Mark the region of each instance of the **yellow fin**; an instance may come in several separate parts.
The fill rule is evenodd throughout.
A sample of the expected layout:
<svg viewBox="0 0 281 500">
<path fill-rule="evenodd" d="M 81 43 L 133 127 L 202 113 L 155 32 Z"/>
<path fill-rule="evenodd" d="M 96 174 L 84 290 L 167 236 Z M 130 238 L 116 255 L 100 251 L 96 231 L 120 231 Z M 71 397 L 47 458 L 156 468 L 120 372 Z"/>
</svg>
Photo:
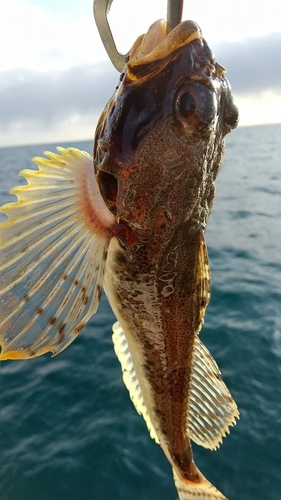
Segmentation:
<svg viewBox="0 0 281 500">
<path fill-rule="evenodd" d="M 190 393 L 188 405 L 188 412 L 187 431 L 190 438 L 197 444 L 209 449 L 214 449 L 218 448 L 223 438 L 229 431 L 229 426 L 235 425 L 235 419 L 239 418 L 239 413 L 236 405 L 229 391 L 221 378 L 219 369 L 214 359 L 202 342 L 196 336 L 193 354 L 192 367 L 190 385 Z"/>
<path fill-rule="evenodd" d="M 114 345 L 115 352 L 121 365 L 124 383 L 129 392 L 130 397 L 138 413 L 143 416 L 149 430 L 151 438 L 155 440 L 159 444 L 160 444 L 146 408 L 141 390 L 127 342 L 124 332 L 118 321 L 112 327 L 114 333 L 112 337 Z"/>
<path fill-rule="evenodd" d="M 60 154 L 45 153 L 50 158 L 34 158 L 40 170 L 25 170 L 20 173 L 27 179 L 29 184 L 14 188 L 11 192 L 17 196 L 18 201 L 2 206 L 1 211 L 7 214 L 9 220 L 0 224 L 0 342 L 1 350 L 0 359 L 17 359 L 38 356 L 50 351 L 56 354 L 66 347 L 76 337 L 91 315 L 95 313 L 99 303 L 105 267 L 105 255 L 111 235 L 109 228 L 114 222 L 114 218 L 105 205 L 99 191 L 94 175 L 92 159 L 89 154 L 72 148 L 57 148 Z"/>
<path fill-rule="evenodd" d="M 203 232 L 200 237 L 200 242 L 199 247 L 197 264 L 195 274 L 195 285 L 194 300 L 196 301 L 195 308 L 197 312 L 197 322 L 196 333 L 200 332 L 204 319 L 205 312 L 210 300 L 210 282 L 211 278 L 210 274 L 210 270 L 207 249 Z"/>
<path fill-rule="evenodd" d="M 176 488 L 179 496 L 179 500 L 227 500 L 227 498 L 208 481 L 201 473 L 197 468 L 198 475 L 200 479 L 200 482 L 194 483 L 190 481 L 182 481 L 178 476 L 175 470 L 173 470 L 174 479 Z"/>
</svg>

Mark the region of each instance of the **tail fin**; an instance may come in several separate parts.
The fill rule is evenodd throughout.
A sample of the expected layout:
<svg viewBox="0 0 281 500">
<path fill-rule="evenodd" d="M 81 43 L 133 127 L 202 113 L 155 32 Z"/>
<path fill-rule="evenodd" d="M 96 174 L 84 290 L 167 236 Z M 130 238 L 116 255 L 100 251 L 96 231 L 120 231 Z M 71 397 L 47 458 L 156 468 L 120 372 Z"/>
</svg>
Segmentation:
<svg viewBox="0 0 281 500">
<path fill-rule="evenodd" d="M 190 481 L 185 481 L 179 478 L 177 473 L 173 468 L 173 472 L 175 484 L 179 496 L 179 500 L 227 500 L 227 498 L 221 493 L 198 471 L 198 474 L 200 478 L 200 482 L 194 483 Z"/>
</svg>

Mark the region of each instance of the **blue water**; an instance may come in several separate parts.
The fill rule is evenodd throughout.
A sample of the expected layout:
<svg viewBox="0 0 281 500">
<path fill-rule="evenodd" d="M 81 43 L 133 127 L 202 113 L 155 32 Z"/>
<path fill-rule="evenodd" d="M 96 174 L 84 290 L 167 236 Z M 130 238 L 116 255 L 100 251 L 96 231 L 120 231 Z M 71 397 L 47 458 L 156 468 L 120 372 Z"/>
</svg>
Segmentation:
<svg viewBox="0 0 281 500">
<path fill-rule="evenodd" d="M 281 125 L 240 128 L 227 137 L 227 150 L 224 165 L 217 182 L 217 195 L 207 231 L 207 238 L 212 274 L 212 295 L 201 336 L 219 365 L 224 379 L 239 406 L 241 419 L 217 452 L 211 452 L 194 445 L 195 459 L 200 471 L 231 500 L 281 500 L 281 441 L 280 408 L 281 399 L 280 254 L 281 231 L 280 216 L 280 190 Z M 150 439 L 144 422 L 134 409 L 122 381 L 120 367 L 112 347 L 111 328 L 114 318 L 104 295 L 98 311 L 71 346 L 57 357 L 52 358 L 48 355 L 28 361 L 7 361 L 1 363 L 1 461 L 0 500 L 176 500 L 177 496 L 173 483 L 170 467 L 159 446 Z M 13 186 L 25 181 L 17 175 L 20 169 L 30 167 L 30 158 L 46 149 L 54 150 L 55 144 L 1 149 L 0 187 L 1 203 L 14 198 L 6 192 Z M 63 147 L 71 145 L 91 152 L 92 142 L 60 143 Z"/>
</svg>

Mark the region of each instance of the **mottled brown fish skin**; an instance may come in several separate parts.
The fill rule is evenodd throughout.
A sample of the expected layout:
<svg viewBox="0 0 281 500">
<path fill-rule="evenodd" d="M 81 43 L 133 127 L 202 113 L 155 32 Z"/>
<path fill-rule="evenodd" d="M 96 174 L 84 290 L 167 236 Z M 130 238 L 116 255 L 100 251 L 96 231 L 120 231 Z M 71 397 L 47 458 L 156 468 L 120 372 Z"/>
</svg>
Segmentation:
<svg viewBox="0 0 281 500">
<path fill-rule="evenodd" d="M 199 481 L 192 457 L 191 447 L 186 431 L 187 408 L 193 347 L 208 300 L 208 293 L 203 299 L 198 286 L 198 256 L 204 242 L 204 232 L 215 194 L 215 180 L 221 165 L 224 149 L 224 135 L 237 125 L 238 115 L 223 69 L 215 62 L 213 54 L 204 40 L 199 37 L 186 46 L 179 48 L 160 61 L 142 65 L 127 64 L 118 89 L 106 107 L 97 127 L 94 149 L 95 169 L 102 195 L 108 207 L 117 217 L 116 235 L 109 248 L 105 287 L 112 307 L 125 332 L 145 402 L 153 425 L 168 458 L 183 480 Z"/>
<path fill-rule="evenodd" d="M 197 302 L 196 277 L 196 265 L 197 251 L 200 244 L 200 233 L 189 233 L 187 223 L 175 229 L 170 241 L 158 251 L 155 240 L 139 247 L 134 262 L 128 265 L 128 258 L 124 250 L 110 246 L 107 269 L 106 289 L 114 311 L 122 325 L 130 324 L 129 332 L 133 339 L 128 338 L 128 344 L 136 342 L 139 346 L 141 362 L 135 361 L 135 367 L 140 383 L 144 377 L 149 381 L 154 401 L 146 401 L 146 390 L 142 390 L 147 407 L 152 409 L 152 422 L 163 447 L 169 459 L 184 478 L 194 480 L 194 476 L 191 447 L 186 432 L 187 402 L 194 337 L 199 328 L 199 320 L 201 304 Z M 129 328 L 124 328 L 127 334 Z"/>
</svg>

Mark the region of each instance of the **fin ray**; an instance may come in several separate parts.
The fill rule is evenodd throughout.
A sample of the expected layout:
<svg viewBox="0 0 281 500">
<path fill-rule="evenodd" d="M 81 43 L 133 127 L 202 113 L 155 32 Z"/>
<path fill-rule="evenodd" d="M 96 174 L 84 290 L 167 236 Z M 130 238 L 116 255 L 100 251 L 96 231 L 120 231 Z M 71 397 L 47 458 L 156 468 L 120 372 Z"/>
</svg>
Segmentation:
<svg viewBox="0 0 281 500">
<path fill-rule="evenodd" d="M 124 332 L 118 321 L 113 326 L 113 335 L 112 337 L 116 354 L 121 365 L 124 383 L 129 392 L 130 397 L 138 413 L 143 416 L 149 431 L 151 438 L 155 440 L 159 444 L 160 444 L 156 433 L 150 419 L 143 397 L 132 359 Z"/>
<path fill-rule="evenodd" d="M 18 201 L 4 205 L 1 210 L 8 215 L 8 220 L 0 224 L 0 331 L 1 359 L 26 358 L 43 354 L 49 351 L 56 354 L 66 347 L 75 338 L 91 315 L 95 314 L 100 298 L 106 262 L 106 252 L 112 234 L 110 228 L 114 222 L 114 217 L 107 209 L 100 194 L 94 175 L 92 157 L 86 153 L 70 148 L 57 148 L 61 154 L 51 153 L 48 158 L 36 158 L 39 170 L 25 170 L 20 173 L 28 180 L 28 184 L 10 190 L 17 196 Z"/>
<path fill-rule="evenodd" d="M 179 496 L 179 500 L 227 500 L 227 498 L 208 481 L 201 473 L 197 468 L 197 470 L 200 481 L 197 483 L 193 483 L 190 481 L 182 481 L 178 476 L 175 470 L 173 468 L 173 473 L 175 485 Z"/>
<path fill-rule="evenodd" d="M 210 269 L 207 250 L 204 234 L 200 233 L 200 238 L 198 254 L 198 259 L 196 268 L 195 273 L 195 288 L 194 299 L 196 302 L 195 309 L 197 312 L 197 324 L 196 333 L 199 333 L 202 327 L 204 320 L 205 312 L 210 300 L 210 282 L 211 278 L 210 273 Z"/>
<path fill-rule="evenodd" d="M 221 377 L 219 369 L 215 361 L 207 349 L 196 335 L 193 355 L 192 368 L 190 384 L 190 393 L 188 409 L 187 432 L 191 439 L 197 444 L 209 449 L 214 449 L 218 448 L 223 439 L 229 431 L 229 427 L 235 424 L 239 414 L 237 407 L 231 395 Z"/>
</svg>

